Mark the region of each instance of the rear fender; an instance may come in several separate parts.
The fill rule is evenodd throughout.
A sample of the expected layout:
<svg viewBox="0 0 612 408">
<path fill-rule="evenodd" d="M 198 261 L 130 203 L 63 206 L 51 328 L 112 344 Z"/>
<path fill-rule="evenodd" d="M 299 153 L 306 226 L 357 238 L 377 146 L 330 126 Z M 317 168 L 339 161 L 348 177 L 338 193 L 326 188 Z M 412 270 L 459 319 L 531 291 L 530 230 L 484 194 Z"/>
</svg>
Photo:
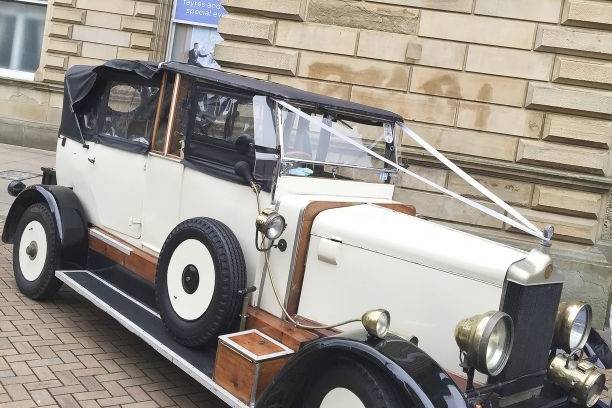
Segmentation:
<svg viewBox="0 0 612 408">
<path fill-rule="evenodd" d="M 87 223 L 85 213 L 78 198 L 72 190 L 66 187 L 53 185 L 35 185 L 28 187 L 17 196 L 10 209 L 6 219 L 2 236 L 2 241 L 6 243 L 13 243 L 18 223 L 28 207 L 37 203 L 45 203 L 55 218 L 61 249 L 62 260 L 67 263 L 85 267 L 86 263 L 88 242 Z"/>
<path fill-rule="evenodd" d="M 426 353 L 405 339 L 392 335 L 383 340 L 373 338 L 364 332 L 355 332 L 313 341 L 300 349 L 283 368 L 266 390 L 256 404 L 256 408 L 285 407 L 295 407 L 300 399 L 300 392 L 307 387 L 308 380 L 315 378 L 325 366 L 337 356 L 347 356 L 376 367 L 388 377 L 402 395 L 407 407 L 448 408 L 467 408 L 466 402 L 461 391 L 444 370 Z"/>
</svg>

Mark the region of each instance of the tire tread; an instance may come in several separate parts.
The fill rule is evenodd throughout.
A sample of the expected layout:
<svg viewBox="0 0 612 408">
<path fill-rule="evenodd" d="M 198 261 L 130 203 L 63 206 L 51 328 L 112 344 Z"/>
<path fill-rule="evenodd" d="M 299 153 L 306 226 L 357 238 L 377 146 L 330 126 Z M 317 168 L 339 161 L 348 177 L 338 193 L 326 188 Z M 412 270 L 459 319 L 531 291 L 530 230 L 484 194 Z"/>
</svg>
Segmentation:
<svg viewBox="0 0 612 408">
<path fill-rule="evenodd" d="M 207 345 L 220 334 L 226 332 L 232 328 L 238 317 L 242 306 L 242 297 L 237 294 L 246 286 L 246 267 L 244 257 L 239 243 L 235 235 L 226 225 L 219 221 L 211 218 L 202 217 L 189 219 L 179 224 L 169 235 L 161 250 L 156 275 L 156 301 L 161 310 L 165 300 L 160 297 L 167 294 L 160 288 L 166 282 L 160 282 L 160 278 L 165 272 L 173 251 L 178 244 L 178 239 L 186 234 L 190 236 L 198 233 L 207 237 L 217 256 L 220 271 L 215 271 L 216 280 L 215 289 L 211 303 L 215 311 L 212 318 L 201 332 L 186 336 L 177 333 L 177 327 L 163 311 L 161 314 L 163 323 L 175 340 L 189 347 L 199 347 Z"/>
<path fill-rule="evenodd" d="M 13 268 L 17 285 L 21 292 L 33 300 L 45 300 L 54 296 L 64 283 L 55 277 L 55 271 L 60 264 L 60 246 L 55 219 L 46 204 L 40 203 L 36 203 L 27 208 L 17 226 L 13 248 Z M 26 281 L 21 275 L 19 259 L 19 249 L 21 242 L 21 237 L 26 226 L 32 220 L 42 221 L 43 226 L 47 235 L 47 258 L 42 272 L 39 278 L 33 282 Z"/>
</svg>

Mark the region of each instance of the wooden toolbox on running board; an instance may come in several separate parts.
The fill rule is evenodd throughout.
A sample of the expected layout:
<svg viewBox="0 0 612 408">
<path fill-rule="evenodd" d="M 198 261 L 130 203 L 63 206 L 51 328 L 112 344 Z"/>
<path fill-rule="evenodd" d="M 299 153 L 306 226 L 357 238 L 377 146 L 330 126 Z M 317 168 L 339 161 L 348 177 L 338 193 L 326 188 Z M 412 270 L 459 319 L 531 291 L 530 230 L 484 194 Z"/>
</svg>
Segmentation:
<svg viewBox="0 0 612 408">
<path fill-rule="evenodd" d="M 252 406 L 287 361 L 293 350 L 268 336 L 256 330 L 249 330 L 220 336 L 217 352 L 213 377 L 214 381 L 246 404 Z"/>
</svg>

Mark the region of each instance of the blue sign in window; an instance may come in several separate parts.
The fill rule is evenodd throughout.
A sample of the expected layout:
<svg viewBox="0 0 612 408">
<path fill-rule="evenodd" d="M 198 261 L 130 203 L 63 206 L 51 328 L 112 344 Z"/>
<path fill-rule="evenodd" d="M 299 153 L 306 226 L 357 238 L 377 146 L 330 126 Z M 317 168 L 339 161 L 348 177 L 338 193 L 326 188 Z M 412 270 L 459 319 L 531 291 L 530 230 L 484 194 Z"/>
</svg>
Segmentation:
<svg viewBox="0 0 612 408">
<path fill-rule="evenodd" d="M 221 5 L 221 0 L 176 0 L 175 16 L 174 17 L 176 21 L 186 22 L 195 24 L 217 26 L 220 18 L 222 16 L 227 13 Z"/>
</svg>

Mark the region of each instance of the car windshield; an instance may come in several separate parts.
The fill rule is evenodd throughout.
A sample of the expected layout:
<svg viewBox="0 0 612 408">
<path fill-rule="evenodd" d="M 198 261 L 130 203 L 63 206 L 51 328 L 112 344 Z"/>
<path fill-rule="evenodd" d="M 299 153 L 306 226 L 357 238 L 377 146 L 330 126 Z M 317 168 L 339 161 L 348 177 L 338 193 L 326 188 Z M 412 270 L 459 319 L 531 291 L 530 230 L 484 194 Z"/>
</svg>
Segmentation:
<svg viewBox="0 0 612 408">
<path fill-rule="evenodd" d="M 281 109 L 280 127 L 282 138 L 282 157 L 285 162 L 309 163 L 380 171 L 387 167 L 383 161 L 358 148 L 342 138 L 323 128 L 317 123 L 308 120 L 289 110 Z M 394 125 L 388 122 L 350 117 L 329 112 L 322 112 L 302 109 L 310 118 L 323 123 L 349 137 L 354 141 L 395 162 L 395 148 Z"/>
</svg>

